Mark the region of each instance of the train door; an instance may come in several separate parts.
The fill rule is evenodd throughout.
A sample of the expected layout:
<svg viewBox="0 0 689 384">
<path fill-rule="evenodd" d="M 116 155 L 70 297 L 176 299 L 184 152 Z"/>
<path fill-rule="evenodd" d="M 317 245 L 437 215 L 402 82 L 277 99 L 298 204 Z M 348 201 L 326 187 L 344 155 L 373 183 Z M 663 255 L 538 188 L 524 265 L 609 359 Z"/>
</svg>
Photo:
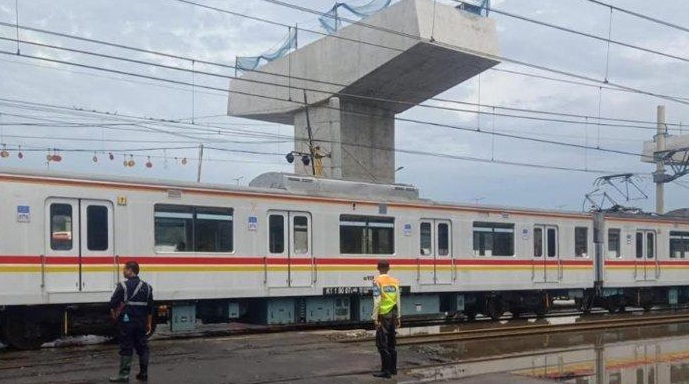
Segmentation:
<svg viewBox="0 0 689 384">
<path fill-rule="evenodd" d="M 311 215 L 303 212 L 289 212 L 290 225 L 289 284 L 293 287 L 307 287 L 312 285 L 313 281 L 313 264 L 311 234 Z"/>
<path fill-rule="evenodd" d="M 91 292 L 112 291 L 115 284 L 116 269 L 113 237 L 113 206 L 110 201 L 80 200 L 80 231 L 81 253 L 80 258 L 81 280 L 81 290 Z"/>
<path fill-rule="evenodd" d="M 561 279 L 559 254 L 558 233 L 558 229 L 556 226 L 544 225 L 536 225 L 534 228 L 534 251 L 533 278 L 534 282 L 559 282 Z"/>
<path fill-rule="evenodd" d="M 656 280 L 659 266 L 656 255 L 656 235 L 655 231 L 647 230 L 640 230 L 636 232 L 635 243 L 635 277 L 637 281 Z"/>
<path fill-rule="evenodd" d="M 418 277 L 420 284 L 430 285 L 433 284 L 452 284 L 454 269 L 452 251 L 452 243 L 451 222 L 448 220 L 425 219 L 421 221 L 419 228 L 420 238 L 420 247 L 419 256 L 417 260 L 418 270 Z"/>
<path fill-rule="evenodd" d="M 313 276 L 313 262 L 311 236 L 311 214 L 300 212 L 276 211 L 270 211 L 268 217 L 268 255 L 266 259 L 266 282 L 269 287 L 302 287 L 311 285 Z"/>
<path fill-rule="evenodd" d="M 105 201 L 53 198 L 46 201 L 46 228 L 44 268 L 45 284 L 46 290 L 50 292 L 91 292 L 110 291 L 114 287 L 116 270 L 113 242 L 113 207 L 111 202 Z"/>
</svg>

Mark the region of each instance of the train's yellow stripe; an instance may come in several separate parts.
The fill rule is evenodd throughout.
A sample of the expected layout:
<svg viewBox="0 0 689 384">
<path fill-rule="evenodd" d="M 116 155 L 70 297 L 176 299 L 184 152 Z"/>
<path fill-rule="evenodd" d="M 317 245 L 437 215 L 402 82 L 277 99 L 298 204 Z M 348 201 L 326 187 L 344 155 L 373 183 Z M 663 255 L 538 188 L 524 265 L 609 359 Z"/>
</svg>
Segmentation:
<svg viewBox="0 0 689 384">
<path fill-rule="evenodd" d="M 158 265 L 145 267 L 145 272 L 264 272 L 267 268 L 263 265 L 245 265 L 241 266 L 233 265 L 185 265 Z M 529 266 L 459 266 L 454 268 L 457 273 L 477 272 L 514 271 L 526 272 L 545 270 L 542 266 L 535 267 Z M 352 266 L 354 265 L 317 265 L 315 270 L 326 272 L 372 272 L 371 265 Z M 419 267 L 412 265 L 395 267 L 395 271 L 414 272 L 418 271 L 425 272 L 431 272 L 435 271 L 451 273 L 454 267 L 448 266 L 439 266 L 434 269 L 432 265 Z M 0 267 L 0 273 L 41 273 L 42 269 L 40 265 L 14 265 Z M 81 267 L 82 273 L 109 273 L 120 271 L 111 265 L 90 265 Z M 79 273 L 79 267 L 75 265 L 67 266 L 45 266 L 45 273 Z M 579 271 L 592 270 L 591 266 L 562 266 L 563 271 Z M 313 266 L 291 266 L 292 271 L 310 272 Z M 268 266 L 267 271 L 272 272 L 287 271 L 288 266 Z M 547 266 L 547 271 L 557 271 L 558 266 Z"/>
</svg>

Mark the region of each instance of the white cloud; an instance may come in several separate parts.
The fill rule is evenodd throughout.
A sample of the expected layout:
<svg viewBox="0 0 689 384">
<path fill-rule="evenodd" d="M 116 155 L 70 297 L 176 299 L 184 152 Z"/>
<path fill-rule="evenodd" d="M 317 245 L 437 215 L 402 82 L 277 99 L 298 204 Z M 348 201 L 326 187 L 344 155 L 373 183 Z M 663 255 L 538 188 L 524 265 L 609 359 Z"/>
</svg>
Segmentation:
<svg viewBox="0 0 689 384">
<path fill-rule="evenodd" d="M 286 35 L 285 29 L 168 0 L 134 1 L 35 0 L 22 3 L 21 24 L 232 65 L 235 55 L 254 55 L 266 51 Z M 147 86 L 145 80 L 14 58 L 0 57 L 11 61 L 38 64 L 42 67 L 0 61 L 0 97 L 21 99 L 162 118 L 179 118 L 192 116 L 190 87 L 166 84 Z M 583 173 L 572 173 L 397 154 L 397 163 L 406 167 L 399 175 L 402 181 L 418 185 L 426 197 L 465 201 L 484 196 L 482 203 L 550 207 L 566 204 L 576 210 L 596 175 Z M 545 165 L 650 171 L 652 167 L 640 163 L 637 158 L 493 137 L 488 135 L 399 123 L 396 137 L 398 146 L 442 153 Z M 497 23 L 502 55 L 603 79 L 607 52 L 606 44 L 540 27 L 492 13 Z M 481 78 L 481 103 L 598 116 L 599 90 L 497 72 L 487 71 Z M 641 141 L 649 139 L 653 132 L 506 118 L 481 116 L 481 129 L 496 131 L 570 142 L 598 144 L 630 151 L 641 151 Z M 682 62 L 614 47 L 610 50 L 610 80 L 658 92 L 689 96 L 689 66 Z M 496 8 L 598 34 L 607 34 L 609 12 L 604 8 L 582 2 L 575 4 L 564 0 L 549 2 L 492 0 Z M 194 180 L 195 167 L 178 164 L 181 157 L 195 158 L 196 150 L 170 152 L 166 170 L 158 158 L 152 171 L 144 168 L 124 169 L 120 161 L 92 163 L 92 154 L 68 154 L 58 168 L 66 170 Z M 99 137 L 92 142 L 58 140 L 53 145 L 94 148 L 106 145 L 122 149 L 142 146 L 148 141 L 181 140 L 170 135 L 91 128 L 76 130 L 31 127 L 32 135 L 71 135 L 83 139 Z M 615 14 L 613 36 L 628 42 L 681 55 L 689 51 L 689 40 L 681 33 Z M 654 120 L 656 103 L 667 103 L 669 121 L 689 121 L 689 107 L 641 95 L 602 91 L 601 115 L 611 117 Z M 206 181 L 221 182 L 244 175 L 246 181 L 261 172 L 292 169 L 279 156 L 209 153 L 215 159 L 235 159 L 252 163 L 209 162 L 205 169 Z M 280 7 L 258 0 L 204 0 L 204 3 L 289 24 L 317 27 L 316 16 Z M 156 69 L 27 47 L 22 49 L 46 57 L 67 59 L 190 82 L 190 74 Z M 187 68 L 189 62 L 124 51 L 23 31 L 20 35 L 32 40 L 87 49 Z M 689 26 L 689 17 L 684 0 L 667 0 L 662 8 L 640 0 L 618 2 L 620 6 Z M 476 125 L 476 116 L 472 114 L 414 108 L 403 116 L 471 127 Z M 253 145 L 218 142 L 222 140 L 247 140 L 236 136 L 198 135 L 201 141 L 216 142 L 224 148 L 286 153 L 292 144 L 276 143 Z M 196 89 L 194 116 L 225 114 L 227 98 Z M 256 122 L 225 117 L 198 120 L 211 121 L 233 128 L 291 135 L 292 127 L 230 125 Z M 472 79 L 440 96 L 470 102 L 478 101 L 477 81 Z M 668 186 L 669 206 L 686 206 L 682 190 Z M 14 157 L 11 164 L 42 169 L 44 156 L 31 156 L 21 163 Z M 195 82 L 225 89 L 228 81 L 198 75 Z M 294 3 L 326 11 L 335 0 L 319 0 Z M 7 143 L 49 147 L 51 141 L 4 139 Z M 14 8 L 0 3 L 0 19 L 14 22 Z M 28 132 L 27 127 L 4 127 L 4 135 L 19 135 Z M 141 144 L 107 142 L 114 139 L 139 139 Z M 231 70 L 199 66 L 203 70 L 231 74 Z M 498 67 L 536 72 L 516 65 L 502 64 Z M 85 121 L 83 116 L 61 116 L 68 121 Z M 1 36 L 14 36 L 7 28 L 0 28 Z M 31 113 L 0 107 L 0 112 Z M 12 44 L 2 43 L 2 49 L 13 51 Z M 304 39 L 315 38 L 304 31 Z"/>
</svg>

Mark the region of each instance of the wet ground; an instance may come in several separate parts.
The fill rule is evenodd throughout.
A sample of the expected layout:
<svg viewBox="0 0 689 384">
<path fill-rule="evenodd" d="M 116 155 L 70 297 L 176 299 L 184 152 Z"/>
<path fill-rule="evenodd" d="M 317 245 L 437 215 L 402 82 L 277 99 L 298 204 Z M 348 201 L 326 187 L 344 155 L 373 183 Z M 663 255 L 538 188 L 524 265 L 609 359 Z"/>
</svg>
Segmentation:
<svg viewBox="0 0 689 384">
<path fill-rule="evenodd" d="M 198 339 L 152 339 L 151 383 L 328 383 L 425 383 L 510 384 L 562 383 L 581 384 L 672 384 L 689 383 L 689 323 L 665 326 L 632 328 L 602 332 L 586 332 L 460 342 L 437 345 L 419 345 L 400 348 L 400 374 L 393 380 L 375 379 L 369 375 L 378 366 L 378 356 L 372 343 L 343 343 L 338 340 L 361 337 L 367 331 L 319 331 Z M 64 340 L 59 347 L 30 352 L 0 350 L 0 383 L 103 383 L 117 368 L 117 346 L 93 338 Z M 435 327 L 414 331 L 431 333 L 450 329 Z M 507 324 L 538 323 L 544 320 L 526 320 Z M 570 323 L 578 318 L 547 320 Z M 461 329 L 482 326 L 478 324 L 464 324 Z M 81 346 L 68 346 L 84 342 L 97 344 Z M 412 331 L 403 329 L 402 334 Z"/>
</svg>

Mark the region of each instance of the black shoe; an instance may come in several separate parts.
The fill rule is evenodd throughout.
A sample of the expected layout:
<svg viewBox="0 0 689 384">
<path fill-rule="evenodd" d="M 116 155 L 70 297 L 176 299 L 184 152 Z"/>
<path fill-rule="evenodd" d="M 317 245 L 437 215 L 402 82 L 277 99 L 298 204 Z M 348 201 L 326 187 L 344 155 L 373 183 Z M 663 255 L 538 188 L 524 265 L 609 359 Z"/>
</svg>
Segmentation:
<svg viewBox="0 0 689 384">
<path fill-rule="evenodd" d="M 397 369 L 394 369 L 390 371 L 391 375 L 397 375 Z"/>
<path fill-rule="evenodd" d="M 389 372 L 385 371 L 378 371 L 380 372 L 375 372 L 372 374 L 374 377 L 383 378 L 391 378 L 391 374 Z"/>
<path fill-rule="evenodd" d="M 143 373 L 140 373 L 136 375 L 136 378 L 138 381 L 147 382 L 148 378 L 148 375 Z"/>
</svg>

